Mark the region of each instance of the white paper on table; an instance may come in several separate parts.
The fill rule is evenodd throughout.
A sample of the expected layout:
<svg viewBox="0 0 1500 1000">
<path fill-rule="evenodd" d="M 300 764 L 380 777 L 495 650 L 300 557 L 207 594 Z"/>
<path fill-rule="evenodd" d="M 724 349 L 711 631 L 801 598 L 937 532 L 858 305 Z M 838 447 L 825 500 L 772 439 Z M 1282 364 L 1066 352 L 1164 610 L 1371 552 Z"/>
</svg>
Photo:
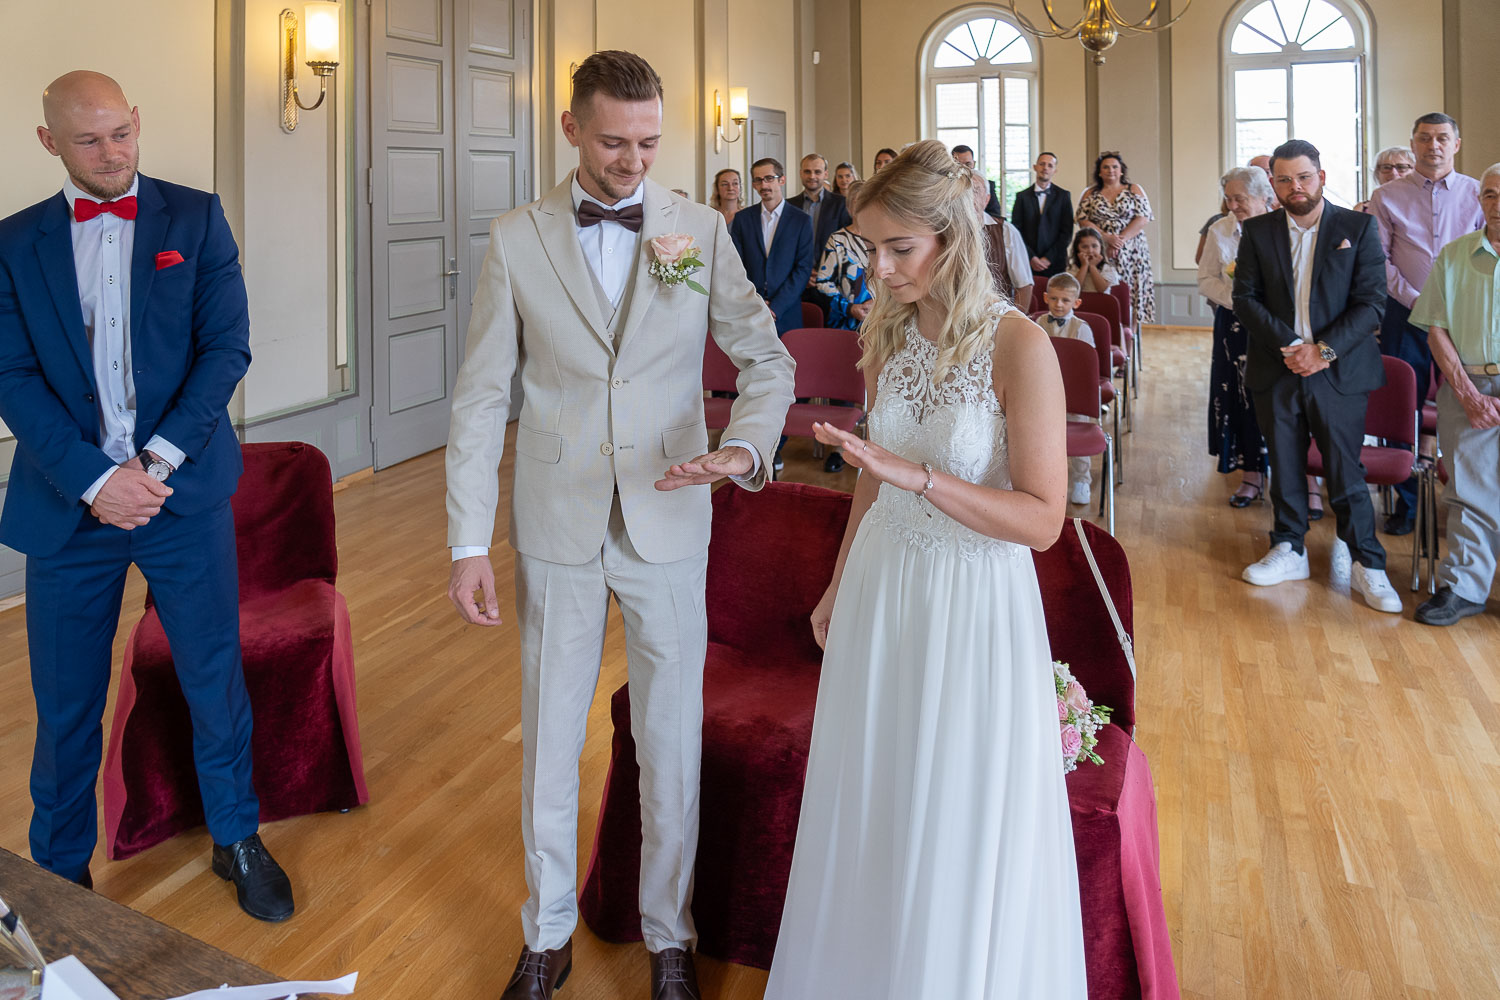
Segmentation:
<svg viewBox="0 0 1500 1000">
<path fill-rule="evenodd" d="M 118 1000 L 117 996 L 98 980 L 76 956 L 70 955 L 46 965 L 43 979 L 42 1000 Z"/>
<path fill-rule="evenodd" d="M 322 994 L 345 995 L 353 993 L 358 974 L 354 972 L 336 980 L 283 982 L 256 986 L 222 987 L 218 989 L 197 991 L 174 1000 L 285 1000 L 300 994 Z M 94 997 L 84 997 L 79 1000 L 94 1000 Z"/>
</svg>

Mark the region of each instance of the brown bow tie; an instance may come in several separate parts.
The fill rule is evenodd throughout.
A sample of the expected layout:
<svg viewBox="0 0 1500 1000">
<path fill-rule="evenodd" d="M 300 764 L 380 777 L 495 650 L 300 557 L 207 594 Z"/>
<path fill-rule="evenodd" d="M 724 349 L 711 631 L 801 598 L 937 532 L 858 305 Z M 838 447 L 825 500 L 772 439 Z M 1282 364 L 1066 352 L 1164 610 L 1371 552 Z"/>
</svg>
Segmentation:
<svg viewBox="0 0 1500 1000">
<path fill-rule="evenodd" d="M 607 208 L 593 201 L 583 200 L 577 212 L 578 224 L 583 227 L 590 227 L 606 221 L 614 222 L 635 233 L 639 233 L 643 223 L 643 205 L 639 203 L 616 210 Z"/>
</svg>

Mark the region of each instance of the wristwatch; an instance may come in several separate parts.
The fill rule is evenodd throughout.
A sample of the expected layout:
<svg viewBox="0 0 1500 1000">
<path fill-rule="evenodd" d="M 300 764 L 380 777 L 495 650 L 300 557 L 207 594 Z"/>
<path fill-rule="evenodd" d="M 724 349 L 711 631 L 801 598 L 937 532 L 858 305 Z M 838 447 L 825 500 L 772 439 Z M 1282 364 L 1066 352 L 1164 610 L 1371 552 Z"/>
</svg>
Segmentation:
<svg viewBox="0 0 1500 1000">
<path fill-rule="evenodd" d="M 1333 363 L 1337 358 L 1337 354 L 1331 347 L 1324 342 L 1318 341 L 1315 345 L 1318 349 L 1320 357 L 1326 362 Z"/>
<path fill-rule="evenodd" d="M 174 467 L 164 460 L 149 451 L 143 451 L 141 455 L 145 461 L 145 471 L 158 481 L 165 482 L 174 470 Z"/>
</svg>

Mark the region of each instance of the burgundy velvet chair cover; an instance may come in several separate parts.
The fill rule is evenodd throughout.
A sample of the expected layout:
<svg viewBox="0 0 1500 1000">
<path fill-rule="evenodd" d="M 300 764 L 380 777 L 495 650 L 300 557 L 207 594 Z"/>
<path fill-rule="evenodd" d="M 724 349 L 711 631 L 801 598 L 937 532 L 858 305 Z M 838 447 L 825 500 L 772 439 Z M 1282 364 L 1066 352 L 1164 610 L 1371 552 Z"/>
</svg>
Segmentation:
<svg viewBox="0 0 1500 1000">
<path fill-rule="evenodd" d="M 345 599 L 335 588 L 337 565 L 330 467 L 322 451 L 302 443 L 244 444 L 244 473 L 232 503 L 235 515 L 244 672 L 254 720 L 252 743 L 254 778 L 262 821 L 357 806 L 368 801 L 357 723 L 350 623 Z M 146 613 L 133 631 L 127 645 L 105 768 L 104 801 L 107 852 L 110 858 L 126 858 L 204 822 L 192 753 L 189 713 L 176 678 L 166 638 L 148 592 Z"/>
<path fill-rule="evenodd" d="M 848 507 L 848 497 L 815 487 L 776 483 L 757 497 L 728 487 L 716 494 L 708 589 L 710 644 L 706 669 L 702 822 L 693 909 L 704 955 L 766 969 L 773 956 L 799 815 L 820 659 L 805 622 L 830 574 Z M 1128 735 L 1134 724 L 1134 681 L 1070 520 L 1056 546 L 1034 557 L 1055 658 L 1068 662 L 1095 701 L 1114 707 L 1114 721 L 1099 736 L 1104 766 L 1084 764 L 1067 779 L 1078 862 L 1090 1000 L 1176 1000 L 1179 996 L 1160 887 L 1155 801 L 1147 759 Z M 611 941 L 641 940 L 637 908 L 641 812 L 626 685 L 612 697 L 613 751 L 592 857 L 580 896 L 581 914 L 598 936 Z M 1106 532 L 1085 521 L 1084 528 L 1127 631 L 1132 624 L 1130 578 L 1123 549 Z"/>
<path fill-rule="evenodd" d="M 705 339 L 705 351 L 703 375 L 703 387 L 705 391 L 738 394 L 737 380 L 739 371 L 732 360 L 726 355 L 710 334 Z M 734 399 L 718 396 L 704 398 L 705 423 L 709 430 L 721 430 L 728 427 Z"/>
</svg>

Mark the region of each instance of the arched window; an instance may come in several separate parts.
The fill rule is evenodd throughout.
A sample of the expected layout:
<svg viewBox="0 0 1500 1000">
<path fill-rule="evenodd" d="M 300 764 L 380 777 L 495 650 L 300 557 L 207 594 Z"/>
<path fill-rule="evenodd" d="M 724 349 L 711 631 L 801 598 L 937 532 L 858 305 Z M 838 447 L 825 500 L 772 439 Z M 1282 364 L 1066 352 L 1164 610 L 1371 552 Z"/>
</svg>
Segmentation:
<svg viewBox="0 0 1500 1000">
<path fill-rule="evenodd" d="M 1326 174 L 1326 192 L 1332 200 L 1348 208 L 1362 199 L 1367 180 L 1364 168 L 1366 27 L 1357 9 L 1336 0 L 1247 0 L 1227 22 L 1225 35 L 1226 107 L 1230 110 L 1226 151 L 1229 165 L 1242 165 L 1291 138 L 1306 139 L 1318 147 Z"/>
<path fill-rule="evenodd" d="M 1007 216 L 1015 194 L 1031 182 L 1030 167 L 1036 148 L 1038 61 L 1034 45 L 996 6 L 967 7 L 937 23 L 929 33 L 923 47 L 924 96 L 921 129 L 923 136 L 938 139 L 951 147 L 962 144 L 974 148 L 979 170 L 995 183 Z"/>
</svg>

